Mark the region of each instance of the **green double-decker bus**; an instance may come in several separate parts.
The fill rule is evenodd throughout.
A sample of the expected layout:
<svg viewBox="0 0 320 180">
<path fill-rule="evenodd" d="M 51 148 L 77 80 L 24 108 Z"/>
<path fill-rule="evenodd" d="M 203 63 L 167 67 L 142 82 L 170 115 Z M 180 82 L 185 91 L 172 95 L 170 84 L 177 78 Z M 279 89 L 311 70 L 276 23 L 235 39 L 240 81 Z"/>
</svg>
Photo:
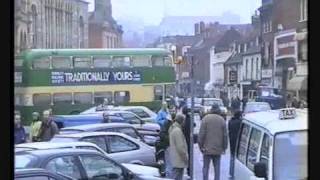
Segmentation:
<svg viewBox="0 0 320 180">
<path fill-rule="evenodd" d="M 107 98 L 109 102 L 119 105 L 142 105 L 154 110 L 158 110 L 164 97 L 169 94 L 174 93 L 175 75 L 171 54 L 168 50 L 157 48 L 141 48 L 137 49 L 33 49 L 22 52 L 19 56 L 15 57 L 15 110 L 22 115 L 23 123 L 26 124 L 30 122 L 32 112 L 36 111 L 41 113 L 45 109 L 51 108 L 54 114 L 77 114 L 84 110 L 102 103 Z"/>
</svg>

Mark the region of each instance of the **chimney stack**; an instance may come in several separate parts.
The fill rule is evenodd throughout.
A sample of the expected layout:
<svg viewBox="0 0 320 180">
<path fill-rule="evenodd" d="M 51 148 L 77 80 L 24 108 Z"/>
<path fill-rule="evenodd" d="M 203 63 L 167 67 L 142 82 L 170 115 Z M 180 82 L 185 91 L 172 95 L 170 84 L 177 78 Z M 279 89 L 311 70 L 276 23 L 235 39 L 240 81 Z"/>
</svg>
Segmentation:
<svg viewBox="0 0 320 180">
<path fill-rule="evenodd" d="M 200 23 L 200 34 L 204 33 L 205 29 L 205 24 L 202 20 Z"/>
<path fill-rule="evenodd" d="M 199 23 L 196 23 L 194 26 L 195 30 L 194 28 L 194 34 L 196 35 L 200 34 L 200 28 Z"/>
</svg>

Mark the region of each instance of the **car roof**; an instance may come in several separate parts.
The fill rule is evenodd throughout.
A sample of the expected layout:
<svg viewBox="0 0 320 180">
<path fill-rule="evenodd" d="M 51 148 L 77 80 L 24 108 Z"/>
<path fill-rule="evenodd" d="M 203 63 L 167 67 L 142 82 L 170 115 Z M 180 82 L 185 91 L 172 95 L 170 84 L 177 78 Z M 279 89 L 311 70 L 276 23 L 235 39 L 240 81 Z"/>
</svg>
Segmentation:
<svg viewBox="0 0 320 180">
<path fill-rule="evenodd" d="M 295 118 L 291 119 L 283 120 L 279 119 L 279 116 L 280 110 L 273 110 L 257 112 L 246 114 L 243 118 L 244 120 L 259 126 L 267 130 L 273 135 L 277 133 L 292 131 L 304 130 L 308 130 L 308 110 L 306 109 L 296 109 L 296 113 L 297 115 Z"/>
<path fill-rule="evenodd" d="M 113 132 L 79 132 L 81 133 L 67 134 L 58 134 L 53 137 L 55 137 L 76 138 L 81 138 L 89 136 L 96 136 L 111 135 L 117 135 L 124 136 L 124 134 L 123 133 Z"/>
<path fill-rule="evenodd" d="M 267 102 L 258 102 L 254 101 L 253 102 L 249 102 L 245 103 L 248 105 L 255 104 L 270 104 Z"/>
<path fill-rule="evenodd" d="M 220 101 L 222 99 L 216 98 L 201 98 L 204 100 L 219 100 Z"/>
<path fill-rule="evenodd" d="M 126 123 L 102 123 L 98 124 L 92 124 L 84 125 L 74 126 L 60 129 L 63 130 L 81 130 L 85 131 L 90 130 L 95 130 L 103 128 L 113 128 L 126 127 L 130 127 L 134 128 L 135 127 L 131 125 Z"/>
<path fill-rule="evenodd" d="M 64 149 L 45 149 L 29 151 L 24 151 L 16 153 L 15 155 L 31 155 L 45 157 L 49 157 L 58 155 L 61 156 L 69 155 L 82 154 L 97 154 L 101 155 L 102 154 L 94 150 L 86 149 L 80 149 L 66 148 Z"/>
<path fill-rule="evenodd" d="M 73 143 L 67 142 L 35 142 L 33 143 L 25 143 L 17 145 L 14 147 L 20 148 L 24 148 L 41 149 L 51 149 L 58 148 L 78 146 L 90 146 L 94 145 L 94 144 L 87 142 L 71 142 Z"/>
<path fill-rule="evenodd" d="M 91 118 L 102 118 L 104 117 L 100 114 L 96 113 L 91 113 L 89 114 L 85 114 L 69 115 L 54 115 L 53 118 L 57 118 L 60 119 L 58 118 L 66 119 L 64 118 L 69 119 L 76 119 Z"/>
</svg>

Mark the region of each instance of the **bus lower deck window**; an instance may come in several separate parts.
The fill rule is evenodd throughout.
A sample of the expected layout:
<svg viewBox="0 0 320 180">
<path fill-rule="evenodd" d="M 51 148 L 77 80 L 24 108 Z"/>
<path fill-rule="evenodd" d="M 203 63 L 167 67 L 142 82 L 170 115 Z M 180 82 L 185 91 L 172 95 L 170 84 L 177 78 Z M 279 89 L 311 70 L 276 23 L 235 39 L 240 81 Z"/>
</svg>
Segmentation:
<svg viewBox="0 0 320 180">
<path fill-rule="evenodd" d="M 42 93 L 40 94 L 34 94 L 33 97 L 33 104 L 36 105 L 50 105 L 51 103 L 51 95 L 48 93 Z"/>
<path fill-rule="evenodd" d="M 72 102 L 72 94 L 70 93 L 57 93 L 53 95 L 53 102 L 56 103 L 66 103 L 71 104 Z"/>
<path fill-rule="evenodd" d="M 111 57 L 95 57 L 93 61 L 94 67 L 97 68 L 107 68 L 112 67 L 112 61 Z"/>
<path fill-rule="evenodd" d="M 52 64 L 53 68 L 58 69 L 65 69 L 72 68 L 72 62 L 70 58 L 68 57 L 54 57 L 56 58 L 52 58 Z"/>
<path fill-rule="evenodd" d="M 91 66 L 91 58 L 89 57 L 80 57 L 82 58 L 75 57 L 74 60 L 74 68 L 90 68 Z"/>
<path fill-rule="evenodd" d="M 40 59 L 34 60 L 32 65 L 33 69 L 49 69 L 50 67 L 50 62 L 49 58 L 44 58 L 46 59 Z"/>
<path fill-rule="evenodd" d="M 93 97 L 92 93 L 88 93 L 84 92 L 85 93 L 74 93 L 74 103 L 77 104 L 90 104 L 92 103 L 92 99 Z"/>
<path fill-rule="evenodd" d="M 104 101 L 104 99 L 108 99 L 108 101 L 110 104 L 113 100 L 113 93 L 111 92 L 95 92 L 94 95 L 94 100 L 95 104 L 102 104 Z"/>
<path fill-rule="evenodd" d="M 130 101 L 130 95 L 129 91 L 116 91 L 114 94 L 114 98 L 116 103 L 125 103 Z"/>
</svg>

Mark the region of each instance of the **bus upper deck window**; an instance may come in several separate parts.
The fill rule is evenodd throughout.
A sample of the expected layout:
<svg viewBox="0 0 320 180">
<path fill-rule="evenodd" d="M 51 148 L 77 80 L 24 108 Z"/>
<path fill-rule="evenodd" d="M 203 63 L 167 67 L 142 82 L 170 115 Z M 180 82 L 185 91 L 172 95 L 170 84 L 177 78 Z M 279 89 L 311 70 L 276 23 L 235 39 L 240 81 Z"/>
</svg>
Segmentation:
<svg viewBox="0 0 320 180">
<path fill-rule="evenodd" d="M 168 56 L 166 57 L 164 57 L 164 62 L 165 66 L 172 66 L 173 61 L 172 58 L 173 57 Z"/>
<path fill-rule="evenodd" d="M 152 59 L 152 65 L 155 66 L 164 66 L 164 58 L 161 56 L 152 56 L 151 61 Z"/>
<path fill-rule="evenodd" d="M 134 67 L 147 67 L 151 65 L 150 60 L 150 56 L 133 56 L 132 58 L 132 62 Z"/>
<path fill-rule="evenodd" d="M 50 67 L 50 62 L 49 58 L 45 58 L 41 59 L 38 59 L 33 61 L 33 66 L 32 64 L 33 69 L 49 69 Z"/>
<path fill-rule="evenodd" d="M 58 69 L 67 69 L 72 68 L 72 62 L 70 58 L 71 57 L 52 57 L 52 64 L 53 68 Z"/>
<path fill-rule="evenodd" d="M 93 63 L 95 68 L 107 68 L 112 67 L 112 58 L 110 57 L 94 57 Z"/>
<path fill-rule="evenodd" d="M 131 65 L 131 58 L 129 57 L 113 57 L 113 62 L 112 60 L 113 67 L 130 67 Z"/>
<path fill-rule="evenodd" d="M 14 64 L 15 67 L 22 67 L 23 65 L 23 60 L 21 59 L 15 59 Z"/>
<path fill-rule="evenodd" d="M 90 68 L 91 66 L 91 58 L 89 57 L 80 57 L 82 58 L 78 57 L 75 57 L 74 60 L 74 68 Z"/>
</svg>

